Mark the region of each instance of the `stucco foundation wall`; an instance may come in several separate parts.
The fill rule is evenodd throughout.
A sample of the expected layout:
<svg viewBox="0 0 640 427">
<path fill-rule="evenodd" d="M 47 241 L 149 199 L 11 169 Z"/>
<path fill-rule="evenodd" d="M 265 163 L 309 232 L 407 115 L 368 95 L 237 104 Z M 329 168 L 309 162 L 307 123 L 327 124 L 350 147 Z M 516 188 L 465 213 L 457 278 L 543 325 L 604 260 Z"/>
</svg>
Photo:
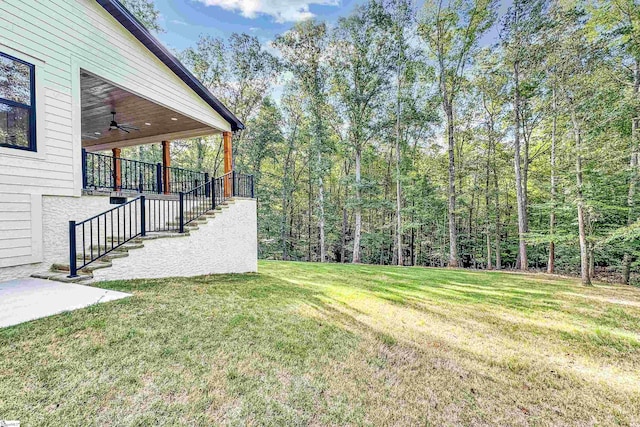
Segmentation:
<svg viewBox="0 0 640 427">
<path fill-rule="evenodd" d="M 9 267 L 0 268 L 0 280 L 9 280 L 28 276 L 36 272 L 48 270 L 54 262 L 68 263 L 69 248 L 68 243 L 68 221 L 73 220 L 83 220 L 116 206 L 109 204 L 109 196 L 97 196 L 85 195 L 81 197 L 65 196 L 53 196 L 43 195 L 42 200 L 42 262 Z"/>
<path fill-rule="evenodd" d="M 6 281 L 20 278 L 24 278 L 29 276 L 33 273 L 44 270 L 44 263 L 31 263 L 33 264 L 28 264 L 16 266 L 4 267 L 0 268 L 0 281 Z"/>
<path fill-rule="evenodd" d="M 257 272 L 257 213 L 255 200 L 238 199 L 205 224 L 200 224 L 198 230 L 190 231 L 190 236 L 149 240 L 144 241 L 144 248 L 131 250 L 126 258 L 114 259 L 112 267 L 94 271 L 94 281 L 145 278 L 184 277 L 212 274 Z"/>
</svg>

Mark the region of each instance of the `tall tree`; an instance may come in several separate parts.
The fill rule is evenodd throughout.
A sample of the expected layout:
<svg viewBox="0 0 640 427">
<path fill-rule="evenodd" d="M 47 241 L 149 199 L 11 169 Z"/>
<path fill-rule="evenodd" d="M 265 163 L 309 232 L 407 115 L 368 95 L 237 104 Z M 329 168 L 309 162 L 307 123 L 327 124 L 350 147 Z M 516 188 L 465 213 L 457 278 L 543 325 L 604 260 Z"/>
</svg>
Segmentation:
<svg viewBox="0 0 640 427">
<path fill-rule="evenodd" d="M 536 54 L 539 50 L 539 30 L 542 25 L 542 13 L 545 4 L 544 0 L 515 0 L 504 17 L 501 37 L 503 41 L 505 52 L 505 61 L 511 70 L 512 75 L 513 109 L 514 159 L 517 210 L 518 215 L 519 253 L 519 269 L 528 270 L 528 264 L 526 236 L 528 230 L 527 201 L 527 176 L 524 171 L 528 170 L 528 145 L 525 146 L 525 157 L 523 162 L 521 141 L 523 117 L 522 93 L 523 73 L 530 73 L 537 65 Z"/>
<path fill-rule="evenodd" d="M 454 0 L 444 5 L 442 0 L 428 0 L 424 6 L 424 16 L 419 26 L 419 33 L 426 43 L 435 60 L 442 106 L 446 118 L 447 130 L 449 175 L 448 192 L 449 253 L 449 267 L 458 267 L 458 248 L 456 212 L 456 196 L 455 127 L 454 114 L 456 97 L 462 86 L 466 69 L 480 38 L 494 22 L 495 16 L 494 10 L 496 3 L 492 0 Z"/>
<path fill-rule="evenodd" d="M 604 39 L 610 41 L 613 49 L 620 59 L 616 63 L 621 67 L 627 78 L 625 82 L 630 89 L 631 136 L 629 146 L 629 172 L 627 198 L 627 226 L 630 226 L 640 218 L 636 208 L 636 194 L 638 185 L 640 181 L 640 28 L 640 4 L 633 0 L 615 0 L 611 1 L 599 1 L 593 13 L 593 23 L 606 28 L 607 32 L 601 35 Z M 628 247 L 623 256 L 623 282 L 629 284 L 630 280 L 631 264 L 634 257 Z"/>
<path fill-rule="evenodd" d="M 379 110 L 382 98 L 389 85 L 391 56 L 393 47 L 384 30 L 390 26 L 390 18 L 379 3 L 371 2 L 357 8 L 349 17 L 340 19 L 334 36 L 335 55 L 330 59 L 333 72 L 333 85 L 338 95 L 339 101 L 348 121 L 348 142 L 353 149 L 355 158 L 355 201 L 354 206 L 355 210 L 352 263 L 361 263 L 362 203 L 362 152 L 364 147 L 375 135 L 380 125 Z"/>
<path fill-rule="evenodd" d="M 326 124 L 324 120 L 326 108 L 326 89 L 325 85 L 327 72 L 322 55 L 327 45 L 327 32 L 325 23 L 318 23 L 312 20 L 308 20 L 298 24 L 291 30 L 284 34 L 277 37 L 275 43 L 282 53 L 286 66 L 300 82 L 300 86 L 304 93 L 311 119 L 313 144 L 310 152 L 315 159 L 315 166 L 312 172 L 317 180 L 318 186 L 318 194 L 317 198 L 320 257 L 321 262 L 326 262 L 326 253 L 324 175 L 327 168 L 324 154 L 328 148 L 328 141 L 326 135 Z"/>
</svg>

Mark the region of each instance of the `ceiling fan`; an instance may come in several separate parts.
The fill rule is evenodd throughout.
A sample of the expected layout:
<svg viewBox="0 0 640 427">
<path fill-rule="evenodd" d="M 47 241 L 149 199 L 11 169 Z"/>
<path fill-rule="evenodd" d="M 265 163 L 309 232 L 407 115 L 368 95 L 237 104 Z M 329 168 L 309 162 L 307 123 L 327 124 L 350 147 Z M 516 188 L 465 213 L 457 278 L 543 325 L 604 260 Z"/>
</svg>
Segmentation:
<svg viewBox="0 0 640 427">
<path fill-rule="evenodd" d="M 136 127 L 131 125 L 125 124 L 118 124 L 115 119 L 116 112 L 112 111 L 111 114 L 112 114 L 112 118 L 111 122 L 109 126 L 109 131 L 115 130 L 119 130 L 123 131 L 129 134 L 131 130 L 139 131 L 139 128 Z"/>
</svg>

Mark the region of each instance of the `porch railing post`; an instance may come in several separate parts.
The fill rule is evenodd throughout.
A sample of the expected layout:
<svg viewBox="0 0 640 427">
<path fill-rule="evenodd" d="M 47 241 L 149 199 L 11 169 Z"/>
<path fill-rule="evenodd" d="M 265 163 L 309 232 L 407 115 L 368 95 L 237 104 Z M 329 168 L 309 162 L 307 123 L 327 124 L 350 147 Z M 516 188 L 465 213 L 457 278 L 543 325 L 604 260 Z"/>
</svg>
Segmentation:
<svg viewBox="0 0 640 427">
<path fill-rule="evenodd" d="M 120 191 L 122 188 L 122 174 L 121 159 L 120 157 L 121 149 L 119 148 L 112 149 L 113 167 L 113 191 Z"/>
<path fill-rule="evenodd" d="M 157 162 L 156 167 L 156 181 L 157 193 L 160 194 L 163 192 L 163 171 L 162 164 Z"/>
<path fill-rule="evenodd" d="M 236 173 L 234 169 L 232 172 L 232 192 L 231 190 L 232 197 L 235 197 L 236 195 Z"/>
<path fill-rule="evenodd" d="M 141 236 L 146 236 L 146 199 L 144 195 L 140 196 L 140 216 L 141 232 Z"/>
<path fill-rule="evenodd" d="M 69 278 L 77 277 L 77 265 L 76 232 L 76 221 L 69 221 L 69 248 L 70 264 L 69 262 L 70 270 Z"/>
<path fill-rule="evenodd" d="M 211 205 L 212 209 L 215 209 L 216 205 L 216 197 L 215 182 L 216 182 L 215 178 L 212 178 L 210 182 L 211 190 L 211 197 L 212 203 Z"/>
<path fill-rule="evenodd" d="M 204 174 L 204 182 L 208 184 L 206 185 L 205 186 L 205 197 L 209 197 L 210 195 L 210 182 L 209 175 L 206 171 Z"/>
<path fill-rule="evenodd" d="M 87 188 L 88 179 L 87 168 L 87 153 L 86 149 L 83 148 L 81 151 L 82 163 L 82 173 L 83 185 L 83 189 Z"/>
<path fill-rule="evenodd" d="M 184 192 L 180 192 L 179 195 L 179 231 L 180 233 L 184 233 Z"/>
<path fill-rule="evenodd" d="M 254 184 L 254 175 L 251 175 L 251 198 L 254 198 L 254 191 L 255 193 Z"/>
</svg>

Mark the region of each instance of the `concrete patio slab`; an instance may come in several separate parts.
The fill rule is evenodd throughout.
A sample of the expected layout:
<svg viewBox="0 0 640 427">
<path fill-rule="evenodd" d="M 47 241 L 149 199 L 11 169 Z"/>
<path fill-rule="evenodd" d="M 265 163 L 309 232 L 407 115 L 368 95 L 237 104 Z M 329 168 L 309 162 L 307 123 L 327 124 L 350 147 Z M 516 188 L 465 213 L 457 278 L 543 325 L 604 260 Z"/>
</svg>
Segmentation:
<svg viewBox="0 0 640 427">
<path fill-rule="evenodd" d="M 88 286 L 51 281 L 33 278 L 25 278 L 0 283 L 0 328 L 5 327 L 48 316 L 89 306 L 95 304 L 129 297 L 131 294 Z"/>
</svg>

